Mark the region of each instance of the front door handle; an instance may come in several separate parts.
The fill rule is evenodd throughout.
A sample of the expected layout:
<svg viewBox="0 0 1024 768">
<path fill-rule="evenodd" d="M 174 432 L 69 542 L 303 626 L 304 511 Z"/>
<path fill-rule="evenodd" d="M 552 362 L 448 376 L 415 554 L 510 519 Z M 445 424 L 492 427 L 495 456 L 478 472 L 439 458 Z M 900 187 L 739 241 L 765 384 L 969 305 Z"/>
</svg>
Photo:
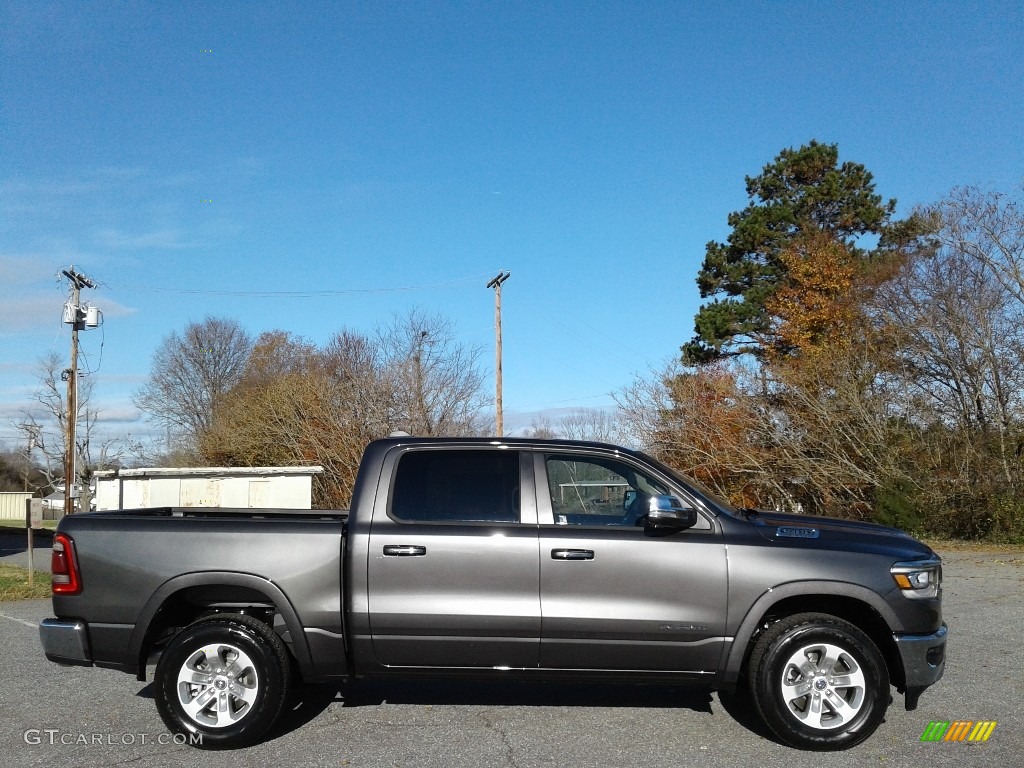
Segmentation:
<svg viewBox="0 0 1024 768">
<path fill-rule="evenodd" d="M 594 560 L 594 551 L 590 550 L 576 549 L 553 549 L 551 552 L 552 559 L 559 560 Z"/>
<path fill-rule="evenodd" d="M 383 554 L 386 556 L 426 556 L 426 547 L 414 545 L 388 545 L 383 547 Z"/>
</svg>

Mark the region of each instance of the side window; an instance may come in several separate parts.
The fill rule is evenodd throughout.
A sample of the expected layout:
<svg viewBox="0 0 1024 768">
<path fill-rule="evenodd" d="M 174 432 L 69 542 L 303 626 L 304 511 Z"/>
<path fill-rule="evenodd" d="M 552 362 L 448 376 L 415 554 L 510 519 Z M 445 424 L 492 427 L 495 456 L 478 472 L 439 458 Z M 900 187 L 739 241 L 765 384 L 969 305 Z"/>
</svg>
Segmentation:
<svg viewBox="0 0 1024 768">
<path fill-rule="evenodd" d="M 516 451 L 498 450 L 415 450 L 405 453 L 399 460 L 393 487 L 390 514 L 395 519 L 406 522 L 489 522 L 514 523 L 519 521 L 519 455 Z"/>
<path fill-rule="evenodd" d="M 665 485 L 623 463 L 598 458 L 557 454 L 548 454 L 545 459 L 554 523 L 562 525 L 597 525 L 642 526 L 650 497 L 670 492 Z"/>
</svg>

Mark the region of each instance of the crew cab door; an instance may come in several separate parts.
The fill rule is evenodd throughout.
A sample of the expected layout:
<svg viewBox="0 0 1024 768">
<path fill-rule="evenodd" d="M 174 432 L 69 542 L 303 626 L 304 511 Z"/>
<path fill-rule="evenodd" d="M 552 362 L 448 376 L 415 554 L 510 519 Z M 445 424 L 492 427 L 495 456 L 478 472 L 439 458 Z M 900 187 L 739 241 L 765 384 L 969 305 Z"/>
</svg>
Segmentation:
<svg viewBox="0 0 1024 768">
<path fill-rule="evenodd" d="M 390 497 L 375 504 L 370 532 L 367 581 L 369 618 L 374 654 L 380 664 L 407 667 L 488 667 L 533 668 L 538 666 L 540 626 L 538 543 L 530 455 L 496 446 L 470 448 L 398 447 L 385 459 L 383 477 L 392 479 Z"/>
<path fill-rule="evenodd" d="M 666 532 L 643 525 L 651 496 L 680 493 L 639 464 L 605 454 L 539 453 L 535 454 L 540 540 L 542 635 L 540 665 L 545 668 L 667 671 L 709 674 L 717 668 L 724 641 L 727 600 L 726 554 L 723 541 L 711 517 L 700 513 L 693 528 Z"/>
</svg>

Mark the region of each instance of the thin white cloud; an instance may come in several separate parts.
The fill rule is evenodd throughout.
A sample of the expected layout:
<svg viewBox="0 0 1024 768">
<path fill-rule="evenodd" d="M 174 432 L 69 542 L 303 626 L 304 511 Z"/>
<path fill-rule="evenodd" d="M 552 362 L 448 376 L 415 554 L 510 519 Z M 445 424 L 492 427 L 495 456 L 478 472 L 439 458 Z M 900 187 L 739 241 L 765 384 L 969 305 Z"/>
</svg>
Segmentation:
<svg viewBox="0 0 1024 768">
<path fill-rule="evenodd" d="M 108 424 L 128 424 L 142 421 L 143 415 L 141 411 L 132 405 L 118 405 L 104 406 L 100 405 L 98 410 L 97 422 Z"/>
<path fill-rule="evenodd" d="M 10 408 L 17 406 L 22 407 L 22 401 L 26 401 L 38 387 L 38 383 L 30 385 L 26 384 L 22 385 L 0 387 L 0 419 L 2 419 L 4 413 L 8 412 Z M 20 365 L 22 373 L 35 376 L 37 367 L 26 363 Z"/>
<path fill-rule="evenodd" d="M 140 167 L 126 167 L 106 166 L 85 172 L 80 176 L 69 178 L 12 178 L 0 182 L 0 195 L 12 202 L 24 199 L 51 198 L 106 193 L 130 184 L 134 191 L 184 186 L 196 183 L 199 177 L 195 172 L 184 172 L 162 175 Z"/>
<path fill-rule="evenodd" d="M 31 250 L 8 251 L 0 254 L 0 296 L 16 285 L 34 285 L 37 290 L 48 284 L 58 293 L 65 293 L 66 283 L 61 271 L 71 265 L 81 272 L 84 265 L 86 271 L 98 263 L 104 263 L 110 260 L 108 256 L 84 252 L 69 238 L 60 238 L 48 233 L 36 238 Z"/>
<path fill-rule="evenodd" d="M 26 362 L 16 362 L 4 361 L 0 363 L 0 374 L 33 374 L 37 366 Z M 0 387 L 0 397 L 7 391 Z"/>
<path fill-rule="evenodd" d="M 96 179 L 40 179 L 36 180 L 12 179 L 0 183 L 0 195 L 13 202 L 28 198 L 74 196 L 101 192 L 110 187 L 109 183 L 105 184 L 101 181 Z"/>
<path fill-rule="evenodd" d="M 99 229 L 93 233 L 93 239 L 99 246 L 112 249 L 120 249 L 135 250 L 152 248 L 177 249 L 192 247 L 190 243 L 183 239 L 183 234 L 179 229 L 167 228 L 134 234 L 111 228 Z"/>
<path fill-rule="evenodd" d="M 5 336 L 43 329 L 59 330 L 62 320 L 62 308 L 66 298 L 56 292 L 14 298 L 9 295 L 0 299 L 0 336 Z"/>
<path fill-rule="evenodd" d="M 66 297 L 55 292 L 22 297 L 0 296 L 0 336 L 7 336 L 45 329 L 59 331 L 62 324 L 62 313 Z M 126 307 L 108 298 L 97 297 L 90 302 L 99 307 L 105 317 L 121 317 L 135 314 L 136 308 Z"/>
<path fill-rule="evenodd" d="M 557 428 L 560 420 L 581 410 L 596 410 L 614 414 L 617 409 L 616 405 L 604 404 L 602 405 L 577 405 L 569 407 L 555 407 L 532 410 L 517 411 L 513 409 L 504 411 L 505 430 L 509 434 L 520 434 L 525 430 L 532 428 L 535 422 L 542 423 L 546 422 Z M 590 399 L 607 397 L 603 395 L 591 397 Z"/>
<path fill-rule="evenodd" d="M 128 425 L 143 422 L 144 414 L 132 404 L 121 401 L 98 401 L 95 406 L 97 414 L 96 421 L 105 425 L 123 424 Z M 52 421 L 52 415 L 35 400 L 23 398 L 0 403 L 0 425 L 9 426 L 13 423 L 21 422 L 27 414 L 32 414 L 41 422 L 48 423 Z"/>
<path fill-rule="evenodd" d="M 138 374 L 99 374 L 96 376 L 97 380 L 105 382 L 115 382 L 142 383 L 148 379 L 148 375 L 140 373 Z"/>
<path fill-rule="evenodd" d="M 0 254 L 0 278 L 4 287 L 35 283 L 51 277 L 56 283 L 57 270 L 53 269 L 48 256 L 40 253 L 33 253 L 29 254 Z"/>
<path fill-rule="evenodd" d="M 91 299 L 89 303 L 98 307 L 101 311 L 104 317 L 123 317 L 135 314 L 138 310 L 132 307 L 127 307 L 101 295 L 97 295 Z"/>
<path fill-rule="evenodd" d="M 37 402 L 27 399 L 15 400 L 0 403 L 0 424 L 6 425 L 11 422 L 19 422 L 23 419 L 26 412 L 35 413 L 39 407 Z"/>
</svg>

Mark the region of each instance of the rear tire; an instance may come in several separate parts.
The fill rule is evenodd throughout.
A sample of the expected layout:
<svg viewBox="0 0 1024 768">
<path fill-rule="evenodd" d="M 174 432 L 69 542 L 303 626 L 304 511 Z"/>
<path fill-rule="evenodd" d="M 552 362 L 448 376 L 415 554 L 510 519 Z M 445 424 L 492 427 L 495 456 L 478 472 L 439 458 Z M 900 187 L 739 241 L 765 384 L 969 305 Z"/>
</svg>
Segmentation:
<svg viewBox="0 0 1024 768">
<path fill-rule="evenodd" d="M 806 613 L 788 617 L 772 625 L 756 642 L 749 661 L 749 684 L 756 709 L 769 728 L 785 743 L 801 749 L 824 751 L 848 749 L 866 740 L 882 722 L 890 700 L 888 671 L 884 659 L 873 641 L 853 624 L 829 614 Z"/>
<path fill-rule="evenodd" d="M 263 622 L 241 614 L 221 614 L 194 623 L 181 630 L 172 640 L 160 658 L 155 674 L 155 701 L 160 716 L 172 734 L 183 734 L 189 738 L 188 743 L 204 749 L 227 749 L 248 746 L 258 741 L 272 727 L 290 694 L 291 668 L 288 652 L 279 636 Z"/>
</svg>

